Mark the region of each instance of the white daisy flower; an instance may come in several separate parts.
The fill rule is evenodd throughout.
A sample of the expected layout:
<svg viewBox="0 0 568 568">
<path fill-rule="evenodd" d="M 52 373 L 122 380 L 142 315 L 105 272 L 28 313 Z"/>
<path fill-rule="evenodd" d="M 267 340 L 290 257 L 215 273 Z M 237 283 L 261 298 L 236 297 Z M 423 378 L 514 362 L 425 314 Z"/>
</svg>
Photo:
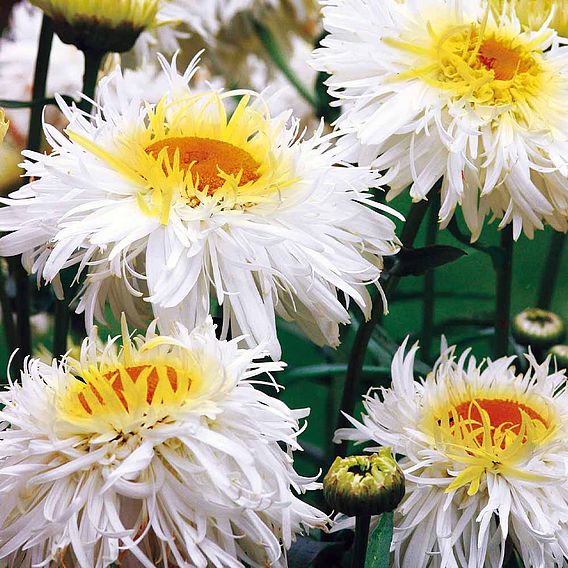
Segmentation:
<svg viewBox="0 0 568 568">
<path fill-rule="evenodd" d="M 440 221 L 445 228 L 460 204 L 474 240 L 479 237 L 485 216 L 490 213 L 500 220 L 500 228 L 512 222 L 515 239 L 523 231 L 530 237 L 546 223 L 563 232 L 568 229 L 568 47 L 560 47 L 552 29 L 523 30 L 511 6 L 496 19 L 485 0 L 386 0 L 379 2 L 367 0 L 329 0 L 324 9 L 324 26 L 330 33 L 314 56 L 317 67 L 330 73 L 330 92 L 340 98 L 346 113 L 337 121 L 353 159 L 396 174 L 389 196 L 394 197 L 408 187 L 414 200 L 424 199 L 442 176 Z"/>
<path fill-rule="evenodd" d="M 181 77 L 173 62 L 171 69 L 164 64 L 171 86 L 155 106 L 146 102 L 139 93 L 127 98 L 121 86 L 124 80 L 119 70 L 100 86 L 100 103 L 91 122 L 78 110 L 61 105 L 70 123 L 65 136 L 46 124 L 46 134 L 55 152 L 48 156 L 28 152 L 24 168 L 36 180 L 11 195 L 0 212 L 0 230 L 16 231 L 0 240 L 0 255 L 23 254 L 26 268 L 56 285 L 60 270 L 73 264 L 87 274 L 78 310 L 86 312 L 86 321 L 103 320 L 103 308 L 108 301 L 117 313 L 124 310 L 134 322 L 148 302 L 162 321 L 180 321 L 190 329 L 204 320 L 210 312 L 210 294 L 223 308 L 225 334 L 230 323 L 232 335 L 246 334 L 250 346 L 267 341 L 272 357 L 279 358 L 280 350 L 276 334 L 275 314 L 297 322 L 317 344 L 339 344 L 339 323 L 349 323 L 350 315 L 339 297 L 354 300 L 368 318 L 372 303 L 365 284 L 378 283 L 384 255 L 394 254 L 398 249 L 394 223 L 383 215 L 382 210 L 394 211 L 373 201 L 366 188 L 378 185 L 378 177 L 368 169 L 343 166 L 331 135 L 322 135 L 323 124 L 309 140 L 303 137 L 288 112 L 272 118 L 261 96 L 245 91 L 194 93 L 186 85 L 196 71 L 195 60 Z M 241 98 L 230 119 L 224 108 L 237 97 Z"/>
<path fill-rule="evenodd" d="M 442 342 L 442 354 L 429 375 L 419 381 L 414 381 L 413 368 L 417 344 L 405 356 L 406 340 L 394 357 L 392 365 L 392 388 L 370 392 L 364 401 L 365 412 L 362 423 L 350 418 L 355 427 L 338 430 L 335 438 L 390 445 L 395 453 L 405 456 L 398 462 L 406 475 L 406 496 L 397 510 L 393 546 L 396 567 L 497 568 L 503 565 L 506 541 L 510 537 L 527 567 L 561 567 L 568 554 L 568 398 L 565 371 L 549 371 L 549 358 L 541 364 L 528 354 L 529 370 L 521 375 L 512 365 L 514 357 L 477 363 L 467 350 L 457 359 L 454 347 L 447 348 Z"/>
<path fill-rule="evenodd" d="M 0 493 L 3 502 L 0 517 L 0 557 L 11 567 L 46 565 L 57 559 L 79 568 L 104 568 L 119 560 L 122 566 L 211 566 L 240 568 L 244 564 L 256 567 L 286 566 L 286 550 L 302 527 L 325 526 L 326 516 L 294 495 L 320 485 L 293 470 L 292 450 L 298 450 L 299 420 L 308 415 L 308 410 L 290 410 L 284 403 L 252 388 L 256 376 L 283 368 L 283 363 L 253 363 L 264 352 L 238 348 L 238 340 L 223 342 L 216 339 L 211 319 L 190 333 L 180 326 L 175 337 L 156 336 L 153 324 L 145 335 L 130 340 L 123 320 L 122 349 L 116 349 L 116 338 L 102 347 L 94 334 L 83 342 L 80 358 L 47 365 L 37 360 L 27 361 L 20 384 L 12 382 L 0 398 Z"/>
</svg>

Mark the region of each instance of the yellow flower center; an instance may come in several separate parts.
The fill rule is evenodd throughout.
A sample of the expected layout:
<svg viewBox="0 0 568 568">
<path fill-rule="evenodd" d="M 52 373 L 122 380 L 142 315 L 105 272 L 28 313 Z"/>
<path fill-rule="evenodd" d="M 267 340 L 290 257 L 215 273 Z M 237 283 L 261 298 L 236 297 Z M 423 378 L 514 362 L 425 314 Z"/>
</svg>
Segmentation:
<svg viewBox="0 0 568 568">
<path fill-rule="evenodd" d="M 77 374 L 82 378 L 69 387 L 63 396 L 60 407 L 63 414 L 71 423 L 89 425 L 96 431 L 110 427 L 116 430 L 127 431 L 135 424 L 151 415 L 152 419 L 157 421 L 164 418 L 172 408 L 178 408 L 188 400 L 195 378 L 186 370 L 168 362 L 157 361 L 152 363 L 145 362 L 126 366 L 118 365 L 113 368 L 99 368 L 92 366 L 85 369 L 77 369 Z"/>
<path fill-rule="evenodd" d="M 179 153 L 180 167 L 186 170 L 191 170 L 195 187 L 202 191 L 207 189 L 210 196 L 215 190 L 223 186 L 226 180 L 226 173 L 239 179 L 239 186 L 258 180 L 260 176 L 258 172 L 259 164 L 248 152 L 230 143 L 224 141 L 193 136 L 187 137 L 171 137 L 154 143 L 146 148 L 146 152 L 157 159 L 163 149 L 167 154 L 170 163 L 174 162 L 176 153 Z"/>
<path fill-rule="evenodd" d="M 480 394 L 456 403 L 443 405 L 430 415 L 431 433 L 438 447 L 453 461 L 466 465 L 449 486 L 448 491 L 469 485 L 468 494 L 473 495 L 479 488 L 482 478 L 487 471 L 491 471 L 523 479 L 534 479 L 519 466 L 530 454 L 533 448 L 546 442 L 557 430 L 555 421 L 549 408 L 540 399 L 527 397 L 520 401 L 514 397 L 493 397 Z"/>
<path fill-rule="evenodd" d="M 412 43 L 393 38 L 386 38 L 385 43 L 419 56 L 417 66 L 408 71 L 398 75 L 396 80 L 418 78 L 435 87 L 452 92 L 455 100 L 465 100 L 473 105 L 490 106 L 512 105 L 514 110 L 526 103 L 531 97 L 539 95 L 546 85 L 548 74 L 542 54 L 537 48 L 544 40 L 543 34 L 530 40 L 512 30 L 504 29 L 488 30 L 487 14 L 485 20 L 479 24 L 447 26 L 438 31 L 429 26 L 431 45 L 422 47 Z"/>
<path fill-rule="evenodd" d="M 72 130 L 68 131 L 69 138 L 100 159 L 131 183 L 133 194 L 142 213 L 157 218 L 163 226 L 169 223 L 172 210 L 184 211 L 186 206 L 197 207 L 203 203 L 222 210 L 247 209 L 264 203 L 279 204 L 282 200 L 284 190 L 301 180 L 294 174 L 296 165 L 288 148 L 280 148 L 276 143 L 285 124 L 280 120 L 272 120 L 265 106 L 250 103 L 250 95 L 244 95 L 229 118 L 224 107 L 225 101 L 232 94 L 212 92 L 179 98 L 173 101 L 166 96 L 154 107 L 149 108 L 147 119 L 130 132 L 117 135 L 113 147 L 107 148 Z"/>
</svg>

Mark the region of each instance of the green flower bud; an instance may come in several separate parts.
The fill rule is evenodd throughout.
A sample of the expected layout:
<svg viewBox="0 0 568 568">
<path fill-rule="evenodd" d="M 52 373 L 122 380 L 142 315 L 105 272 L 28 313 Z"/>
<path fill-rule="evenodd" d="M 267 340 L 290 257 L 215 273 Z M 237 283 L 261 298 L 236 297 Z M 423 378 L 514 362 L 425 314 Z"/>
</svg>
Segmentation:
<svg viewBox="0 0 568 568">
<path fill-rule="evenodd" d="M 337 457 L 325 477 L 323 483 L 323 490 L 325 499 L 332 508 L 349 516 L 364 515 L 374 515 L 394 510 L 403 498 L 405 491 L 405 482 L 403 473 L 393 457 L 390 448 L 385 447 L 380 449 L 378 453 L 370 455 L 352 456 L 344 458 Z"/>
<path fill-rule="evenodd" d="M 545 348 L 563 341 L 565 334 L 565 327 L 564 323 L 560 317 L 552 312 L 538 308 L 528 308 L 516 315 L 513 320 L 512 333 L 517 342 L 523 345 L 539 348 Z"/>
<path fill-rule="evenodd" d="M 551 347 L 548 353 L 550 355 L 555 359 L 557 363 L 559 368 L 564 368 L 564 369 L 568 368 L 568 345 L 558 344 Z"/>
</svg>

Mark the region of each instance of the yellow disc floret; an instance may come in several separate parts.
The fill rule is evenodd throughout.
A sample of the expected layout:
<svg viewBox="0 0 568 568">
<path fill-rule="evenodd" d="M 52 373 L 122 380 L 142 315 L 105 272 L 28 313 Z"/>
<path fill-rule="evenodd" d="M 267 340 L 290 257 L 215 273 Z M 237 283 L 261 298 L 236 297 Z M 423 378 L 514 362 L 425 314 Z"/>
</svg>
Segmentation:
<svg viewBox="0 0 568 568">
<path fill-rule="evenodd" d="M 201 95 L 186 96 L 173 102 L 164 97 L 153 109 L 149 109 L 146 124 L 140 122 L 141 129 L 115 140 L 116 150 L 101 147 L 75 132 L 68 133 L 71 139 L 106 162 L 138 187 L 135 197 L 142 212 L 150 216 L 158 217 L 162 224 L 168 224 L 172 207 L 196 207 L 204 202 L 225 209 L 246 209 L 265 202 L 279 202 L 283 190 L 299 180 L 293 174 L 293 163 L 287 147 L 279 148 L 275 144 L 283 124 L 270 118 L 266 108 L 250 104 L 251 95 L 244 95 L 229 119 L 226 113 L 224 103 L 232 94 L 212 92 Z"/>
<path fill-rule="evenodd" d="M 80 360 L 69 359 L 69 371 L 74 377 L 59 394 L 59 407 L 62 420 L 69 426 L 78 427 L 83 431 L 123 434 L 134 432 L 143 425 L 149 427 L 160 422 L 167 422 L 172 414 L 197 402 L 206 391 L 219 388 L 219 373 L 216 364 L 204 362 L 190 350 L 172 338 L 158 337 L 144 341 L 138 338 L 134 344 L 128 335 L 126 324 L 123 319 L 122 349 L 118 350 L 109 348 L 102 351 L 98 345 L 96 353 L 82 354 Z"/>
<path fill-rule="evenodd" d="M 460 25 L 429 27 L 430 46 L 418 47 L 412 43 L 392 38 L 384 39 L 387 44 L 418 56 L 425 63 L 398 75 L 396 80 L 418 78 L 433 86 L 450 92 L 454 101 L 464 101 L 477 107 L 488 106 L 510 107 L 521 119 L 536 97 L 541 97 L 554 82 L 552 74 L 538 48 L 552 32 L 545 31 L 535 37 L 519 34 L 510 26 L 489 26 L 487 13 L 483 22 Z"/>
<path fill-rule="evenodd" d="M 524 479 L 527 475 L 522 469 L 515 467 L 528 457 L 535 446 L 547 442 L 557 430 L 557 420 L 550 408 L 539 397 L 504 392 L 496 393 L 479 391 L 468 395 L 460 400 L 448 400 L 438 406 L 426 417 L 426 428 L 436 441 L 436 446 L 452 460 L 465 466 L 448 487 L 449 491 L 468 485 L 468 494 L 473 495 L 478 491 L 483 475 L 488 471 Z"/>
</svg>

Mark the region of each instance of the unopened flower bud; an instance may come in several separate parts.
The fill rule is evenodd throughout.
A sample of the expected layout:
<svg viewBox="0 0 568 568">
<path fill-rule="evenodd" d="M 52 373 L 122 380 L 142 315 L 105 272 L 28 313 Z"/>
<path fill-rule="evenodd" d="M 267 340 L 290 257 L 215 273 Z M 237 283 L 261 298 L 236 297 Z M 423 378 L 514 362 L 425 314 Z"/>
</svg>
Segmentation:
<svg viewBox="0 0 568 568">
<path fill-rule="evenodd" d="M 555 359 L 557 364 L 559 368 L 568 369 L 568 345 L 558 344 L 551 347 L 548 353 L 550 355 Z"/>
<path fill-rule="evenodd" d="M 513 320 L 512 333 L 517 342 L 523 345 L 541 348 L 545 348 L 563 341 L 565 334 L 565 327 L 564 323 L 560 317 L 552 312 L 538 308 L 528 308 L 516 315 Z"/>
<path fill-rule="evenodd" d="M 32 4 L 40 8 L 54 21 L 55 31 L 63 42 L 74 45 L 83 51 L 92 51 L 101 53 L 114 52 L 124 52 L 131 49 L 141 33 L 155 23 L 159 4 L 158 0 L 32 0 Z"/>
<path fill-rule="evenodd" d="M 380 448 L 378 453 L 370 455 L 351 456 L 344 458 L 337 457 L 325 477 L 323 483 L 324 496 L 329 505 L 336 510 L 349 516 L 366 515 L 375 515 L 394 510 L 403 498 L 405 491 L 405 482 L 403 473 L 393 457 L 390 448 Z"/>
</svg>

